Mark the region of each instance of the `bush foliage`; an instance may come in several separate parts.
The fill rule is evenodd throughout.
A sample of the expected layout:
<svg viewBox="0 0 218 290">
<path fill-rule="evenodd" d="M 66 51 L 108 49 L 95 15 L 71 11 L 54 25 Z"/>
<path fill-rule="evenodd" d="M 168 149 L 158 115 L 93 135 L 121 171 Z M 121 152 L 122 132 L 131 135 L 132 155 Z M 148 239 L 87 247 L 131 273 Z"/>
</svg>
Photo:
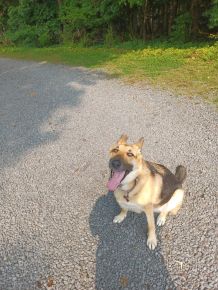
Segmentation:
<svg viewBox="0 0 218 290">
<path fill-rule="evenodd" d="M 104 43 L 109 46 L 113 45 L 115 42 L 131 40 L 148 40 L 161 37 L 169 37 L 174 40 L 187 41 L 204 37 L 210 34 L 216 34 L 218 26 L 218 0 L 116 0 L 37 0 L 0 0 L 0 42 L 22 45 L 42 47 L 60 43 L 70 43 L 81 42 L 82 45 L 87 45 L 99 43 Z"/>
</svg>

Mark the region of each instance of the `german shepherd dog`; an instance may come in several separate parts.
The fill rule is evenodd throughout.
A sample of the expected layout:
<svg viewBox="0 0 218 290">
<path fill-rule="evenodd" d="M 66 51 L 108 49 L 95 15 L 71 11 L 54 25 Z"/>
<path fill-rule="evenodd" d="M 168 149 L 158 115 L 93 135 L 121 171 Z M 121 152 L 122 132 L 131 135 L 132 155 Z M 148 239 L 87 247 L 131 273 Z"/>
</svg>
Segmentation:
<svg viewBox="0 0 218 290">
<path fill-rule="evenodd" d="M 184 191 L 182 188 L 182 183 L 186 177 L 186 171 L 185 167 L 181 165 L 177 166 L 175 174 L 173 173 L 163 165 L 150 162 L 144 160 L 141 151 L 144 141 L 141 137 L 138 142 L 132 145 L 127 144 L 128 135 L 122 135 L 116 144 L 110 148 L 110 154 L 109 167 L 111 170 L 111 176 L 107 185 L 109 190 L 114 192 L 115 197 L 121 209 L 120 214 L 115 217 L 113 221 L 115 223 L 121 223 L 125 218 L 128 211 L 132 211 L 138 213 L 144 212 L 146 214 L 148 226 L 148 232 L 147 245 L 151 250 L 155 249 L 157 242 L 155 228 L 154 212 L 158 212 L 157 225 L 160 226 L 164 225 L 168 214 L 176 215 L 182 204 L 184 195 Z"/>
</svg>

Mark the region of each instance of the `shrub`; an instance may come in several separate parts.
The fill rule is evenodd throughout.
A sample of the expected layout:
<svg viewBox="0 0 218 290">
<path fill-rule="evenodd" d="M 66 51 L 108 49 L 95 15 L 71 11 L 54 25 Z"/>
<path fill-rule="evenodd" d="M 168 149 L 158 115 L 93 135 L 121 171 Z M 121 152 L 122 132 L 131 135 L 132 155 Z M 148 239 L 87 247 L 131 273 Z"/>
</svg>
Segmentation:
<svg viewBox="0 0 218 290">
<path fill-rule="evenodd" d="M 174 41 L 184 42 L 189 40 L 190 31 L 191 27 L 191 17 L 189 13 L 188 12 L 183 14 L 182 14 L 177 17 L 176 18 L 174 23 L 172 27 L 172 30 L 170 34 L 170 38 L 173 42 Z"/>
<path fill-rule="evenodd" d="M 54 1 L 46 1 L 46 3 L 37 3 L 33 0 L 20 0 L 18 6 L 11 6 L 8 10 L 8 22 L 7 20 L 8 30 L 6 36 L 9 40 L 16 44 L 20 45 L 35 46 L 45 46 L 59 42 L 59 33 L 60 27 L 56 9 L 54 5 L 52 6 L 48 4 Z"/>
</svg>

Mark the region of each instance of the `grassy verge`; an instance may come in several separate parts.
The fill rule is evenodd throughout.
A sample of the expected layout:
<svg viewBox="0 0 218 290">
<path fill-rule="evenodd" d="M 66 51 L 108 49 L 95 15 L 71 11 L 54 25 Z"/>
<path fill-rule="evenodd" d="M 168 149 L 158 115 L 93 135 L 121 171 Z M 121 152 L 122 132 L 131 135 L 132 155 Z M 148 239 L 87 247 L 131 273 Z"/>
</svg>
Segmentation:
<svg viewBox="0 0 218 290">
<path fill-rule="evenodd" d="M 151 42 L 147 44 L 139 43 L 127 43 L 110 48 L 104 47 L 89 47 L 89 48 L 57 46 L 58 47 L 40 48 L 6 47 L 0 47 L 0 56 L 3 57 L 41 61 L 46 61 L 54 63 L 61 63 L 73 66 L 83 66 L 89 68 L 100 68 L 105 70 L 109 73 L 121 77 L 130 82 L 144 82 L 174 91 L 178 94 L 182 94 L 190 96 L 199 95 L 205 99 L 218 105 L 218 42 L 212 45 L 206 44 L 191 44 L 181 45 L 164 42 L 160 43 Z"/>
</svg>

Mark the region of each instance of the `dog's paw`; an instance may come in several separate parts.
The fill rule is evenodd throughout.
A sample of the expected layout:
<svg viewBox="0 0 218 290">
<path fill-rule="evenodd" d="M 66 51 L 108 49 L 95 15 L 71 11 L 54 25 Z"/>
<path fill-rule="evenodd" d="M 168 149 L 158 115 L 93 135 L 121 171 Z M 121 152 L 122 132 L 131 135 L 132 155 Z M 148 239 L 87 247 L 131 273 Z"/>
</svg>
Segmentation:
<svg viewBox="0 0 218 290">
<path fill-rule="evenodd" d="M 154 250 L 157 245 L 157 241 L 156 236 L 152 236 L 154 237 L 148 237 L 147 242 L 147 246 L 148 246 L 150 250 Z"/>
<path fill-rule="evenodd" d="M 159 226 L 163 226 L 164 225 L 166 221 L 166 217 L 164 216 L 159 215 L 157 219 L 157 225 Z"/>
<path fill-rule="evenodd" d="M 113 223 L 120 223 L 125 219 L 126 215 L 120 214 L 114 217 L 116 218 L 113 219 Z"/>
</svg>

